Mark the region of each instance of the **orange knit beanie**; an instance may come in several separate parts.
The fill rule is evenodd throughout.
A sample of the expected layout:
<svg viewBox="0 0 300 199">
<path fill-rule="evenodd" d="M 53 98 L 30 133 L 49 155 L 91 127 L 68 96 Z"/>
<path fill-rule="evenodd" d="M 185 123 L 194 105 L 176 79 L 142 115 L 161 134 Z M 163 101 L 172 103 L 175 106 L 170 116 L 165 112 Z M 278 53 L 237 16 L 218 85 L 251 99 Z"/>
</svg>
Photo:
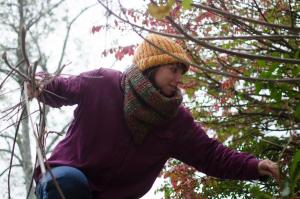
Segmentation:
<svg viewBox="0 0 300 199">
<path fill-rule="evenodd" d="M 135 51 L 134 55 L 133 62 L 139 69 L 141 71 L 143 71 L 149 68 L 155 67 L 161 65 L 177 63 L 182 63 L 181 61 L 170 55 L 155 47 L 156 46 L 157 46 L 162 49 L 187 62 L 191 62 L 190 61 L 186 53 L 183 48 L 172 40 L 166 37 L 160 35 L 154 34 L 149 34 L 143 42 L 139 45 Z M 186 67 L 186 72 L 189 68 L 189 65 L 185 65 L 187 64 L 185 63 L 182 64 Z M 155 46 L 154 46 L 150 43 L 153 43 Z"/>
</svg>

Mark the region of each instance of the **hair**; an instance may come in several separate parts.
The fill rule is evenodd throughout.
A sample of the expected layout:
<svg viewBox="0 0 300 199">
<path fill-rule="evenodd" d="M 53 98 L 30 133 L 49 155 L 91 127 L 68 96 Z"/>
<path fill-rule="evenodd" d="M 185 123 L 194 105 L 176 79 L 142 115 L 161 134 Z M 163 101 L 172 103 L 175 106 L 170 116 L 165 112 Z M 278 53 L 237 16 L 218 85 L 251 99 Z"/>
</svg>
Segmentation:
<svg viewBox="0 0 300 199">
<path fill-rule="evenodd" d="M 155 75 L 158 70 L 161 66 L 159 65 L 157 66 L 155 66 L 147 69 L 142 72 L 142 73 L 152 84 L 155 88 L 159 90 L 159 88 L 156 83 L 155 80 Z"/>
</svg>

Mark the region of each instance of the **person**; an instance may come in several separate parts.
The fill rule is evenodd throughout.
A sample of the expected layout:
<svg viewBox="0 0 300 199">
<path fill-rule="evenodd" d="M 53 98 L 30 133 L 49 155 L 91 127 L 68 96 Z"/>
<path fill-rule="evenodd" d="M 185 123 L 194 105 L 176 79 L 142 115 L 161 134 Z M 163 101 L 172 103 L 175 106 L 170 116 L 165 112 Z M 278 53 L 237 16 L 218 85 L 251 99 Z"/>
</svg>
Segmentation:
<svg viewBox="0 0 300 199">
<path fill-rule="evenodd" d="M 225 179 L 256 180 L 263 176 L 269 176 L 279 179 L 279 170 L 277 165 L 269 160 L 259 160 L 252 155 L 235 151 L 224 146 L 216 140 L 208 137 L 204 130 L 194 120 L 191 114 L 182 104 L 182 95 L 178 86 L 181 82 L 182 75 L 189 70 L 189 58 L 181 46 L 169 38 L 150 33 L 134 52 L 133 65 L 123 73 L 110 69 L 101 68 L 66 78 L 62 77 L 57 77 L 45 84 L 40 85 L 39 89 L 28 89 L 29 96 L 34 97 L 52 107 L 58 107 L 77 104 L 74 114 L 74 118 L 63 140 L 58 143 L 47 162 L 52 167 L 51 171 L 42 176 L 39 168 L 35 168 L 36 192 L 38 198 L 60 198 L 59 193 L 51 176 L 52 173 L 66 198 L 92 198 L 96 199 L 107 198 L 140 198 L 149 190 L 168 159 L 174 158 L 194 167 L 199 171 L 215 177 Z M 185 62 L 180 61 L 168 53 L 175 55 Z"/>
</svg>

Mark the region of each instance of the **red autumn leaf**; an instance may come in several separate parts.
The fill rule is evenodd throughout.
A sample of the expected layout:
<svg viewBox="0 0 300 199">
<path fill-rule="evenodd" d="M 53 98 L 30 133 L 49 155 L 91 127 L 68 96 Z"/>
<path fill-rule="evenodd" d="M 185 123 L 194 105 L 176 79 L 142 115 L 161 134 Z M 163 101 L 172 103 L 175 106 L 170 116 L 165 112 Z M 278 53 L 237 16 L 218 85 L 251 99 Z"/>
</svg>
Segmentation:
<svg viewBox="0 0 300 199">
<path fill-rule="evenodd" d="M 116 59 L 118 60 L 122 60 L 124 56 L 124 53 L 121 51 L 117 51 L 115 54 Z"/>
<path fill-rule="evenodd" d="M 95 32 L 99 32 L 102 28 L 102 26 L 94 26 L 93 25 L 92 30 L 93 35 Z"/>
<path fill-rule="evenodd" d="M 173 178 L 171 178 L 171 182 L 173 189 L 176 189 L 177 187 L 177 181 Z"/>
</svg>

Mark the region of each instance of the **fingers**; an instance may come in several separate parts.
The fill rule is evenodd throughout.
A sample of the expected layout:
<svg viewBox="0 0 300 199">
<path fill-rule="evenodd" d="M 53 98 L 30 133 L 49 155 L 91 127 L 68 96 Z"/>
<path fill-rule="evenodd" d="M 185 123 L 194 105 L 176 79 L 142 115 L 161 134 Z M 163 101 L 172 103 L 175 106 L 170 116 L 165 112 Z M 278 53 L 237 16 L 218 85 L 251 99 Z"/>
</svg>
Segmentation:
<svg viewBox="0 0 300 199">
<path fill-rule="evenodd" d="M 280 174 L 278 165 L 274 162 L 270 160 L 262 160 L 261 162 L 260 160 L 258 167 L 258 171 L 261 176 L 266 175 L 272 177 L 278 181 L 279 181 L 280 178 Z"/>
<path fill-rule="evenodd" d="M 33 88 L 33 85 L 29 82 L 25 82 L 25 83 L 27 90 L 27 94 L 29 99 L 36 98 L 39 96 L 43 89 L 44 85 L 43 84 L 42 85 L 40 81 L 36 81 L 35 84 L 35 88 Z"/>
<path fill-rule="evenodd" d="M 277 180 L 279 180 L 280 176 L 279 172 L 279 168 L 277 164 L 276 163 L 269 160 L 268 162 L 268 166 L 267 168 L 271 173 L 273 177 Z"/>
</svg>

